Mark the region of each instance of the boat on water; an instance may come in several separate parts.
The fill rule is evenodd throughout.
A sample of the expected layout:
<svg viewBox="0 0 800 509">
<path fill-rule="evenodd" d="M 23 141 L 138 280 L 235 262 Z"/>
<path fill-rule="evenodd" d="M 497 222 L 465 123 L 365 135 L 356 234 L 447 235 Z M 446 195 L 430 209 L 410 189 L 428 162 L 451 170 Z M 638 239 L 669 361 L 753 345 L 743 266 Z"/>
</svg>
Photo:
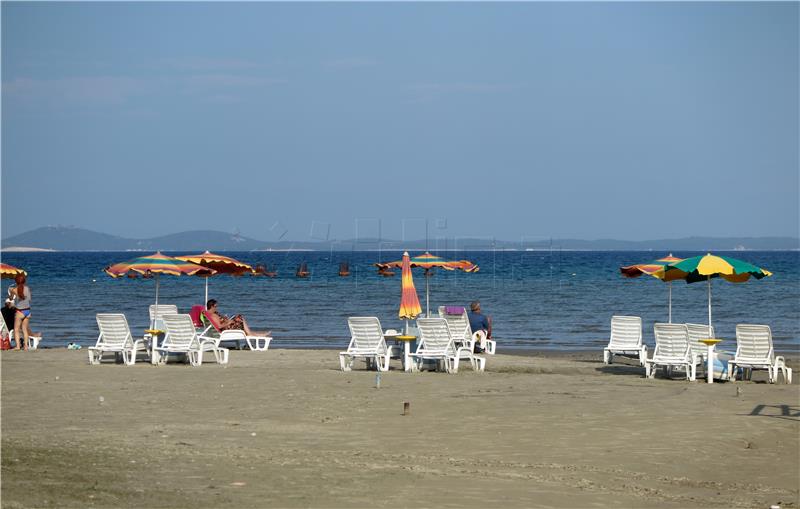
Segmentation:
<svg viewBox="0 0 800 509">
<path fill-rule="evenodd" d="M 271 268 L 264 265 L 260 264 L 255 267 L 255 274 L 267 277 L 274 278 L 277 276 L 277 271 L 274 266 Z"/>
<path fill-rule="evenodd" d="M 341 277 L 346 277 L 350 275 L 349 264 L 348 262 L 341 262 L 339 267 L 339 271 L 338 275 Z"/>
<path fill-rule="evenodd" d="M 387 277 L 396 276 L 395 272 L 387 268 L 381 268 L 378 270 L 378 274 L 382 276 Z"/>
<path fill-rule="evenodd" d="M 307 278 L 310 274 L 310 273 L 307 267 L 307 263 L 306 262 L 302 262 L 298 267 L 296 273 L 296 277 L 303 278 Z"/>
</svg>

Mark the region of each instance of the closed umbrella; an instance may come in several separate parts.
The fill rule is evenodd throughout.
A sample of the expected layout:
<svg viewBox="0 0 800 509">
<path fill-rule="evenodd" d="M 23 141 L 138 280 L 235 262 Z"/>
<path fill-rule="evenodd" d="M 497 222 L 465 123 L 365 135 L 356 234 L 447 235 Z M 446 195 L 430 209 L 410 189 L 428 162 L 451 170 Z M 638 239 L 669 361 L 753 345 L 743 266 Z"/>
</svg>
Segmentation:
<svg viewBox="0 0 800 509">
<path fill-rule="evenodd" d="M 664 267 L 664 266 L 682 261 L 682 259 L 674 257 L 671 252 L 668 256 L 646 263 L 620 267 L 620 271 L 623 276 L 629 278 L 636 278 L 645 274 L 653 276 L 656 272 Z M 669 323 L 672 323 L 672 298 L 671 285 L 673 280 L 686 278 L 686 274 L 678 270 L 672 270 L 669 274 L 667 279 L 661 279 L 667 282 L 668 290 L 668 317 Z"/>
<path fill-rule="evenodd" d="M 458 270 L 465 272 L 477 272 L 480 268 L 473 263 L 467 260 L 448 261 L 440 257 L 433 255 L 426 251 L 424 254 L 410 258 L 410 267 L 415 268 L 422 268 L 425 270 L 426 284 L 426 316 L 430 317 L 429 294 L 429 283 L 428 278 L 433 275 L 432 269 L 437 268 L 441 268 L 449 271 Z M 401 268 L 404 260 L 382 263 L 373 264 L 381 270 L 385 270 L 391 268 Z"/>
<path fill-rule="evenodd" d="M 119 263 L 106 267 L 103 271 L 114 278 L 126 276 L 133 277 L 142 276 L 147 278 L 155 276 L 156 284 L 156 293 L 155 297 L 156 315 L 153 322 L 157 319 L 159 283 L 159 275 L 164 274 L 177 276 L 184 275 L 212 275 L 217 272 L 213 269 L 167 256 L 158 252 L 151 255 L 137 258 L 126 262 Z M 151 362 L 156 363 L 155 353 L 156 341 L 152 340 Z M 152 329 L 155 323 L 150 323 Z"/>
<path fill-rule="evenodd" d="M 422 311 L 416 290 L 414 285 L 409 254 L 405 252 L 402 259 L 401 292 L 401 301 L 398 316 L 406 321 L 406 335 L 408 335 L 408 321 L 414 319 L 421 314 Z"/>
<path fill-rule="evenodd" d="M 215 270 L 217 274 L 228 274 L 236 276 L 240 276 L 247 273 L 254 274 L 255 270 L 251 266 L 233 258 L 205 251 L 204 253 L 196 255 L 189 255 L 174 257 L 177 259 L 204 266 Z M 208 274 L 205 278 L 205 295 L 204 306 L 208 301 L 208 278 L 212 274 Z"/>
</svg>

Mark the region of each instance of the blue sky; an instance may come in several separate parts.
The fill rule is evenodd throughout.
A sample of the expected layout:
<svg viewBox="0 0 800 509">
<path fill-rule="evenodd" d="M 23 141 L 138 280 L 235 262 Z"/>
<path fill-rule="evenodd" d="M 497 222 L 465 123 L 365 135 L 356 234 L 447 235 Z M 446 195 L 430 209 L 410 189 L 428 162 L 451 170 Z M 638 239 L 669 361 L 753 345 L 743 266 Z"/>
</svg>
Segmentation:
<svg viewBox="0 0 800 509">
<path fill-rule="evenodd" d="M 643 239 L 694 236 L 798 235 L 799 211 L 798 3 L 507 3 L 503 4 L 267 3 L 2 3 L 2 237 L 50 224 L 69 224 L 128 237 L 147 237 L 191 229 L 235 230 L 257 239 L 340 239 L 365 236 L 422 238 L 427 221 L 430 236 L 532 239 L 554 237 Z"/>
</svg>

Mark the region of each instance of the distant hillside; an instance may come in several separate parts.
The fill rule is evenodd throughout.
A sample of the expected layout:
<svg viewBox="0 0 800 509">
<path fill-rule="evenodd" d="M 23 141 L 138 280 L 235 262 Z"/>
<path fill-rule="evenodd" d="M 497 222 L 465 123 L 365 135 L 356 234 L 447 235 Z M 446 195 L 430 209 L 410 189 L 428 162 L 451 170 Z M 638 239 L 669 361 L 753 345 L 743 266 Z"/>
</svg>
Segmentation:
<svg viewBox="0 0 800 509">
<path fill-rule="evenodd" d="M 308 241 L 303 242 L 289 241 L 273 242 L 257 240 L 237 234 L 206 230 L 190 231 L 146 239 L 131 239 L 74 227 L 48 226 L 3 239 L 0 245 L 4 250 L 18 250 L 22 248 L 30 248 L 61 251 L 122 251 L 126 250 L 161 251 L 234 251 L 299 249 L 334 250 L 423 250 L 440 251 L 449 249 L 470 250 L 507 249 L 543 249 L 646 251 L 650 250 L 667 252 L 749 250 L 800 250 L 800 237 L 752 237 L 728 238 L 696 237 L 639 241 L 630 241 L 610 239 L 589 240 L 571 239 L 558 239 L 520 242 L 516 241 L 477 239 L 439 239 L 408 241 L 369 239 L 334 241 L 330 242 Z"/>
</svg>

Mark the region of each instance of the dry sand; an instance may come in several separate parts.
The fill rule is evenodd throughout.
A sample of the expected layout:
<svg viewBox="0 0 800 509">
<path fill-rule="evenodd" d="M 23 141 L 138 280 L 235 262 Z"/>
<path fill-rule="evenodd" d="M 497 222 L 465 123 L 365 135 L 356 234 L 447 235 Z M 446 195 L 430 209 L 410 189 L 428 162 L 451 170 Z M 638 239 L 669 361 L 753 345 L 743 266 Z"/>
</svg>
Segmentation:
<svg viewBox="0 0 800 509">
<path fill-rule="evenodd" d="M 233 351 L 227 368 L 208 363 L 196 369 L 182 363 L 158 366 L 87 365 L 85 351 L 2 352 L 2 507 L 727 507 L 799 507 L 800 459 L 800 387 L 751 382 L 713 384 L 643 377 L 643 369 L 632 364 L 603 366 L 597 353 L 491 357 L 484 375 L 465 369 L 455 375 L 427 372 L 410 374 L 397 370 L 382 374 L 381 389 L 375 388 L 376 372 L 339 372 L 336 351 L 272 350 L 265 353 Z M 403 401 L 410 402 L 410 415 L 402 416 Z"/>
</svg>

